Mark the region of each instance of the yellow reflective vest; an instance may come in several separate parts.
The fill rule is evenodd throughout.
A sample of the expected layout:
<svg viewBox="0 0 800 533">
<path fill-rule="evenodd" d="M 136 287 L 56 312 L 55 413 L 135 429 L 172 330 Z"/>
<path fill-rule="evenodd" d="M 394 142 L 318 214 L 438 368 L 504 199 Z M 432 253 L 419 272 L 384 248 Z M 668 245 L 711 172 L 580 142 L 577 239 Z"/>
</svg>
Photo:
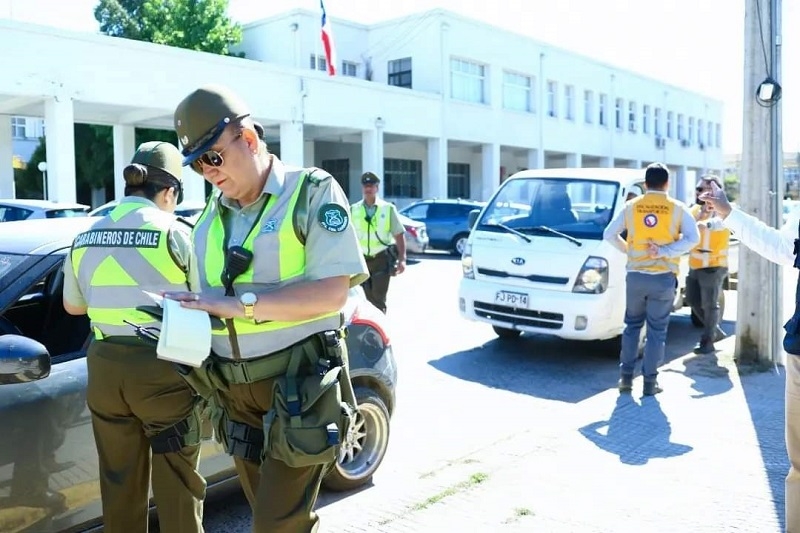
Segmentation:
<svg viewBox="0 0 800 533">
<path fill-rule="evenodd" d="M 178 264 L 169 248 L 169 231 L 176 219 L 174 215 L 140 202 L 123 202 L 85 232 L 75 238 L 70 254 L 79 286 L 88 306 L 88 313 L 96 339 L 102 339 L 111 336 L 135 336 L 135 330 L 123 320 L 146 327 L 159 327 L 160 323 L 149 315 L 136 310 L 137 306 L 156 305 L 144 292 L 187 291 L 187 276 Z"/>
<path fill-rule="evenodd" d="M 697 246 L 690 252 L 689 267 L 693 270 L 697 269 L 728 266 L 728 253 L 731 233 L 718 218 L 712 217 L 704 221 L 701 221 L 698 225 L 700 240 Z M 699 220 L 702 210 L 702 206 L 694 205 L 691 210 L 695 220 Z"/>
<path fill-rule="evenodd" d="M 351 219 L 358 236 L 360 246 L 365 257 L 373 257 L 382 252 L 395 241 L 391 231 L 391 210 L 395 206 L 381 199 L 375 199 L 375 210 L 371 218 L 367 219 L 367 207 L 363 200 L 351 205 Z"/>
<path fill-rule="evenodd" d="M 298 228 L 296 222 L 298 210 L 307 209 L 306 190 L 309 178 L 305 170 L 287 168 L 284 177 L 284 192 L 270 197 L 242 245 L 254 255 L 247 270 L 234 281 L 233 286 L 236 296 L 252 291 L 262 298 L 269 298 L 269 291 L 306 280 L 305 228 Z M 320 332 L 339 328 L 343 325 L 341 313 L 334 312 L 304 321 L 274 321 L 260 322 L 239 318 L 233 320 L 242 359 L 261 357 L 280 350 Z M 222 295 L 226 294 L 221 277 L 225 266 L 225 232 L 220 214 L 221 191 L 215 191 L 196 224 L 192 235 L 197 257 L 201 292 Z M 212 333 L 212 349 L 216 355 L 227 358 L 234 357 L 228 331 L 215 329 Z M 297 201 L 302 197 L 304 202 Z"/>
<path fill-rule="evenodd" d="M 625 225 L 627 229 L 628 261 L 627 270 L 658 273 L 665 272 L 672 272 L 677 275 L 679 270 L 679 258 L 668 258 L 664 257 L 650 258 L 648 254 L 648 243 L 653 242 L 658 245 L 665 245 L 670 244 L 678 240 L 681 230 L 681 207 L 679 203 L 665 194 L 656 192 L 649 192 L 628 202 L 625 207 Z"/>
</svg>

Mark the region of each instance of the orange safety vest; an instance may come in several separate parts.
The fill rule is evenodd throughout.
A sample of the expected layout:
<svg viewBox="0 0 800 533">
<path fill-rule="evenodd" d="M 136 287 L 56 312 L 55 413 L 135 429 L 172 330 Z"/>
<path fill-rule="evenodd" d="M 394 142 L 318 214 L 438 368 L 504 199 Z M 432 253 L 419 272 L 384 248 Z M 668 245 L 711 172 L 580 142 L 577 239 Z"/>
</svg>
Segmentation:
<svg viewBox="0 0 800 533">
<path fill-rule="evenodd" d="M 665 245 L 670 244 L 678 240 L 681 230 L 681 204 L 663 193 L 653 192 L 648 192 L 643 195 L 628 202 L 625 207 L 625 225 L 627 230 L 628 258 L 627 269 L 631 271 L 654 272 L 672 272 L 677 275 L 679 270 L 679 258 L 669 258 L 665 257 L 651 258 L 648 254 L 648 245 L 651 241 L 658 245 Z"/>
<path fill-rule="evenodd" d="M 698 227 L 700 238 L 698 245 L 690 252 L 689 267 L 693 270 L 697 269 L 728 266 L 728 252 L 731 232 L 723 226 L 720 220 L 714 216 L 699 223 Z M 699 219 L 702 212 L 702 206 L 694 205 L 691 210 L 695 220 Z"/>
</svg>

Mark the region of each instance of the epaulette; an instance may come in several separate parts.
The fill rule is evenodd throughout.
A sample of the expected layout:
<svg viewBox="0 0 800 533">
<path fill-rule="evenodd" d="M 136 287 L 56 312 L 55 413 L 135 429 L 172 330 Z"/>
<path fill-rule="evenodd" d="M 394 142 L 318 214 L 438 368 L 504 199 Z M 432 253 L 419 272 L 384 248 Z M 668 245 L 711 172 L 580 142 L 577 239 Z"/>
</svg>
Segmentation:
<svg viewBox="0 0 800 533">
<path fill-rule="evenodd" d="M 331 174 L 330 174 L 322 169 L 316 167 L 312 167 L 307 169 L 308 170 L 307 177 L 310 183 L 314 185 L 318 185 L 322 183 L 327 180 L 332 178 Z M 317 171 L 321 171 L 318 174 Z"/>
<path fill-rule="evenodd" d="M 188 220 L 180 216 L 176 216 L 176 221 L 186 225 L 187 226 L 191 229 L 195 228 L 195 224 Z"/>
</svg>

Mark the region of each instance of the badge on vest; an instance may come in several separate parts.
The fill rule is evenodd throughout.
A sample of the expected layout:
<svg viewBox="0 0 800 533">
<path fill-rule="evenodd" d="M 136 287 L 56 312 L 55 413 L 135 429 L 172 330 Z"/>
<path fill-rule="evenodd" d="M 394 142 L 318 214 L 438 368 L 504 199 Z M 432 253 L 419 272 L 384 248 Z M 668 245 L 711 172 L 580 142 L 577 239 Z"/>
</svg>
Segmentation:
<svg viewBox="0 0 800 533">
<path fill-rule="evenodd" d="M 651 228 L 656 226 L 658 222 L 658 219 L 656 215 L 651 213 L 652 214 L 647 214 L 644 218 L 643 222 L 646 227 Z"/>
<path fill-rule="evenodd" d="M 340 205 L 333 203 L 329 203 L 324 205 L 319 209 L 317 218 L 321 226 L 327 231 L 336 233 L 344 231 L 349 226 L 349 217 L 345 208 Z"/>
<path fill-rule="evenodd" d="M 141 248 L 158 248 L 160 243 L 161 231 L 157 230 L 104 229 L 95 229 L 80 234 L 74 241 L 73 248 L 94 247 L 118 247 Z"/>
<path fill-rule="evenodd" d="M 276 231 L 278 224 L 278 220 L 273 218 L 266 221 L 262 226 L 261 233 L 272 233 Z"/>
</svg>

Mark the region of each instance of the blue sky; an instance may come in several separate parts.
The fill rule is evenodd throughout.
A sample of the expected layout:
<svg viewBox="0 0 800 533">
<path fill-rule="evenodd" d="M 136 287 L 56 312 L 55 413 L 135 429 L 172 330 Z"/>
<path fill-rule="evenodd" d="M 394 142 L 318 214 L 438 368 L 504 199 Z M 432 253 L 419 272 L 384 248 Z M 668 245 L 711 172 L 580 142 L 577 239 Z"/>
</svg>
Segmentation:
<svg viewBox="0 0 800 533">
<path fill-rule="evenodd" d="M 350 19 L 366 23 L 397 17 L 436 7 L 441 7 L 631 70 L 719 98 L 725 103 L 724 148 L 726 153 L 740 153 L 742 136 L 744 0 L 602 0 L 541 1 L 497 0 L 490 2 L 471 0 L 324 0 L 329 17 Z M 797 87 L 800 83 L 800 69 L 787 67 L 800 64 L 800 33 L 792 31 L 792 24 L 800 20 L 800 8 L 796 0 L 783 0 L 783 74 L 780 82 L 783 88 L 783 144 L 786 151 L 800 151 L 800 121 L 790 119 L 800 116 Z M 0 0 L 0 17 L 83 31 L 97 31 L 92 11 L 98 0 Z M 296 7 L 319 10 L 318 0 L 230 0 L 230 15 L 237 21 L 245 23 Z"/>
</svg>

